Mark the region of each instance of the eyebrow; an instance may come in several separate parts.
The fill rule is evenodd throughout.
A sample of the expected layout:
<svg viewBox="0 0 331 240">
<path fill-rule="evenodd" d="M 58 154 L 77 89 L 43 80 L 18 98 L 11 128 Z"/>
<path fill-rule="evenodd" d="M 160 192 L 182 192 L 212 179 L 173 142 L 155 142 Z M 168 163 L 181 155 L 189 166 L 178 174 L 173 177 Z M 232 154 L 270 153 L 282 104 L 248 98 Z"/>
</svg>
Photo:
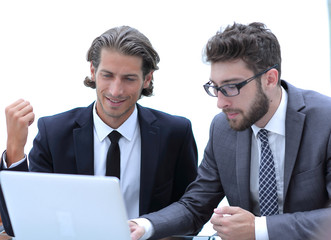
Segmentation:
<svg viewBox="0 0 331 240">
<path fill-rule="evenodd" d="M 137 74 L 125 74 L 122 76 L 131 77 L 139 77 L 139 75 Z"/>
<path fill-rule="evenodd" d="M 244 81 L 245 79 L 244 80 L 239 78 L 233 78 L 231 79 L 227 79 L 221 82 L 221 87 L 222 85 L 231 84 L 236 84 L 233 82 L 240 81 Z M 209 79 L 210 81 L 216 85 L 216 82 L 211 79 Z"/>
<path fill-rule="evenodd" d="M 124 74 L 121 76 L 128 77 L 139 77 L 139 75 L 134 73 L 127 73 L 129 74 Z M 115 74 L 113 72 L 106 70 L 101 69 L 100 72 L 106 73 L 109 74 Z"/>
<path fill-rule="evenodd" d="M 101 68 L 100 72 L 111 74 L 113 74 L 111 71 L 103 70 Z"/>
</svg>

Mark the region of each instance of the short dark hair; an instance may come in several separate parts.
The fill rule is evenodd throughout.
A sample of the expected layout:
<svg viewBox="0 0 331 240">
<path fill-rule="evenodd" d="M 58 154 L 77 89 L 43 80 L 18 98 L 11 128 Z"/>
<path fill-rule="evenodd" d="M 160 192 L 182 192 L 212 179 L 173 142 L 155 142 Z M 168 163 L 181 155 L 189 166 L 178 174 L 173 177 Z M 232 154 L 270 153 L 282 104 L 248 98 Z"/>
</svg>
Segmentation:
<svg viewBox="0 0 331 240">
<path fill-rule="evenodd" d="M 204 52 L 204 57 L 206 62 L 213 63 L 220 61 L 229 61 L 238 59 L 242 59 L 246 63 L 248 68 L 252 70 L 255 74 L 277 64 L 278 64 L 279 80 L 281 73 L 281 54 L 279 42 L 276 37 L 263 23 L 255 22 L 246 25 L 235 23 L 231 26 L 227 26 L 224 31 L 220 30 L 210 39 L 206 45 Z"/>
<path fill-rule="evenodd" d="M 96 70 L 97 70 L 100 63 L 100 59 L 101 51 L 104 48 L 114 49 L 124 55 L 142 57 L 142 66 L 143 78 L 152 71 L 159 69 L 157 65 L 160 60 L 158 53 L 156 52 L 148 38 L 136 29 L 128 26 L 120 26 L 108 30 L 94 40 L 92 44 L 87 53 L 87 61 L 91 62 Z M 153 91 L 153 78 L 148 88 L 142 90 L 142 95 L 147 96 L 152 95 Z M 85 86 L 96 88 L 96 84 L 87 76 L 84 81 Z"/>
</svg>

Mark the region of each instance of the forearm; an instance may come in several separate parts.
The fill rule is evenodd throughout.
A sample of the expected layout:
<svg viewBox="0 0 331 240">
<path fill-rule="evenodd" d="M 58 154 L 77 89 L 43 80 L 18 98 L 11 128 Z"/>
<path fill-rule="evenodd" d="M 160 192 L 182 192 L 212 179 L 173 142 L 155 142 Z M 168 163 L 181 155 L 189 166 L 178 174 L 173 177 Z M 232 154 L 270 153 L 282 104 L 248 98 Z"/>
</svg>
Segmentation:
<svg viewBox="0 0 331 240">
<path fill-rule="evenodd" d="M 267 217 L 267 225 L 269 237 L 270 240 L 277 239 L 290 239 L 294 240 L 309 239 L 315 239 L 318 232 L 323 231 L 322 227 L 325 222 L 329 221 L 331 214 L 331 208 L 326 208 L 305 212 L 298 212 L 290 214 L 289 213 Z"/>
<path fill-rule="evenodd" d="M 159 239 L 175 235 L 186 235 L 191 234 L 196 232 L 200 229 L 203 224 L 197 225 L 195 221 L 195 217 L 180 203 L 177 202 L 157 212 L 148 214 L 140 216 L 147 219 L 152 223 L 154 232 L 153 236 L 149 239 Z"/>
</svg>

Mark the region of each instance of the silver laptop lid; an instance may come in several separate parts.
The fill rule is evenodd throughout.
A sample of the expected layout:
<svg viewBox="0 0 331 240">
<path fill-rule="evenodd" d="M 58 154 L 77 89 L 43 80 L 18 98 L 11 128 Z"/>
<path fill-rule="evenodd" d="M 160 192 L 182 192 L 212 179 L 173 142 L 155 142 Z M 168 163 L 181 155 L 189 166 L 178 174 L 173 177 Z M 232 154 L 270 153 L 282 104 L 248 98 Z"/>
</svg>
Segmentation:
<svg viewBox="0 0 331 240">
<path fill-rule="evenodd" d="M 103 239 L 130 240 L 130 234 L 127 220 L 127 216 L 122 196 L 120 191 L 118 179 L 111 177 L 90 176 L 46 173 L 17 172 L 10 171 L 0 171 L 0 181 L 14 232 L 16 240 L 27 240 L 31 239 L 36 240 L 78 240 Z"/>
</svg>

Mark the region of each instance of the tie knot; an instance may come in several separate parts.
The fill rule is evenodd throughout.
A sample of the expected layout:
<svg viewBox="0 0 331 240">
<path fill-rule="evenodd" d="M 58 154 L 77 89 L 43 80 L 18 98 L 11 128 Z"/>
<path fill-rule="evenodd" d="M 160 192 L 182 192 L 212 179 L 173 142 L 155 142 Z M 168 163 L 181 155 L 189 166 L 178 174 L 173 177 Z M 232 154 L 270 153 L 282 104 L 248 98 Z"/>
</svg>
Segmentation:
<svg viewBox="0 0 331 240">
<path fill-rule="evenodd" d="M 258 133 L 257 135 L 263 144 L 264 143 L 268 143 L 268 130 L 264 129 L 261 129 Z"/>
<path fill-rule="evenodd" d="M 117 143 L 122 135 L 117 131 L 115 131 L 115 130 L 111 132 L 108 136 L 112 144 L 113 143 Z"/>
</svg>

